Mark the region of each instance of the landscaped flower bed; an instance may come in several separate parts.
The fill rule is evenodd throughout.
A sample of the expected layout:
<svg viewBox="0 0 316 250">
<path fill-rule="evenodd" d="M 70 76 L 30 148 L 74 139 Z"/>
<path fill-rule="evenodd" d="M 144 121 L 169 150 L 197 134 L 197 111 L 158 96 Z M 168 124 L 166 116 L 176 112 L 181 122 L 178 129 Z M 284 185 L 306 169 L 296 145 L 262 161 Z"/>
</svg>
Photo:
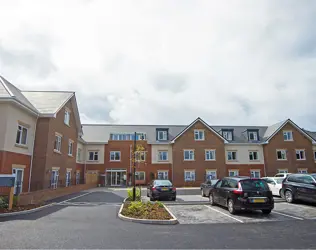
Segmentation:
<svg viewBox="0 0 316 250">
<path fill-rule="evenodd" d="M 0 197 L 0 214 L 3 213 L 7 213 L 18 212 L 33 209 L 42 206 L 46 204 L 31 204 L 23 206 L 17 206 L 16 198 L 14 198 L 13 202 L 13 206 L 11 210 L 8 209 L 9 205 L 8 197 Z"/>
<path fill-rule="evenodd" d="M 152 203 L 150 202 L 134 201 L 136 202 L 126 202 L 123 207 L 121 214 L 127 217 L 129 217 L 139 219 L 163 220 L 168 220 L 172 219 L 172 217 L 161 202 Z"/>
</svg>

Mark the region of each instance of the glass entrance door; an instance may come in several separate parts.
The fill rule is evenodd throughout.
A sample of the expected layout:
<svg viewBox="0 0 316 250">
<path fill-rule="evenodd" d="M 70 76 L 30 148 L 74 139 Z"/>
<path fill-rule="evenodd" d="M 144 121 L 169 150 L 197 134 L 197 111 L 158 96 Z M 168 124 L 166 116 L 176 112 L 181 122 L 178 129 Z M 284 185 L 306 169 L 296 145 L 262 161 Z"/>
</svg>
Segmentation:
<svg viewBox="0 0 316 250">
<path fill-rule="evenodd" d="M 14 190 L 14 194 L 17 195 L 18 195 L 22 192 L 23 182 L 24 169 L 13 168 L 15 169 L 12 170 L 13 175 L 14 173 L 16 177 L 15 179 Z"/>
<path fill-rule="evenodd" d="M 126 185 L 126 171 L 117 171 L 109 170 L 111 171 L 107 171 L 107 185 L 115 186 L 119 186 Z"/>
</svg>

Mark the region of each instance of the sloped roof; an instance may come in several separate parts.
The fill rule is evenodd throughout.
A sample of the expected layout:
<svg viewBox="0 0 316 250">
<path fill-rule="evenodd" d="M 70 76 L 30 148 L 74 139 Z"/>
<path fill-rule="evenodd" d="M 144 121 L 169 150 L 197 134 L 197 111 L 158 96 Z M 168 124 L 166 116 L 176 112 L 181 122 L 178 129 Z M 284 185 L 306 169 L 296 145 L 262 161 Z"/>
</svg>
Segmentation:
<svg viewBox="0 0 316 250">
<path fill-rule="evenodd" d="M 27 98 L 23 95 L 21 91 L 4 78 L 1 75 L 0 78 L 0 98 L 12 98 L 36 112 L 38 112 L 38 111 Z"/>
<path fill-rule="evenodd" d="M 63 106 L 64 106 L 67 102 L 74 94 L 74 92 L 52 91 L 22 91 L 22 93 L 35 107 L 39 112 L 40 113 L 45 115 L 54 114 Z"/>
<path fill-rule="evenodd" d="M 279 122 L 270 126 L 268 126 L 265 132 L 263 137 L 264 139 L 265 140 L 266 140 L 272 136 L 282 125 L 286 123 L 286 121 L 282 121 L 280 122 Z"/>
</svg>

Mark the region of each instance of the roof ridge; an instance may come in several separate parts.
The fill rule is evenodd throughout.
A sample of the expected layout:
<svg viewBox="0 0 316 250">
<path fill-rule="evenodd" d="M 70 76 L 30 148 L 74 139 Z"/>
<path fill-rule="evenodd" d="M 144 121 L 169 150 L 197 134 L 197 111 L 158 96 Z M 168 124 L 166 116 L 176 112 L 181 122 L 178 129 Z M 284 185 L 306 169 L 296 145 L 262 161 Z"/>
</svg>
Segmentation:
<svg viewBox="0 0 316 250">
<path fill-rule="evenodd" d="M 10 96 L 13 97 L 14 95 L 10 89 L 7 85 L 4 80 L 4 77 L 0 76 L 0 80 L 3 86 Z"/>
<path fill-rule="evenodd" d="M 84 126 L 159 126 L 163 127 L 164 126 L 168 127 L 173 126 L 188 126 L 186 125 L 174 125 L 158 124 L 110 124 L 112 123 L 107 124 L 101 123 L 103 124 L 97 124 L 85 123 L 81 125 Z"/>
<path fill-rule="evenodd" d="M 39 90 L 34 90 L 36 91 L 28 90 L 23 90 L 20 92 L 40 92 L 55 93 L 75 93 L 75 91 L 53 91 L 41 90 L 43 91 Z"/>
</svg>

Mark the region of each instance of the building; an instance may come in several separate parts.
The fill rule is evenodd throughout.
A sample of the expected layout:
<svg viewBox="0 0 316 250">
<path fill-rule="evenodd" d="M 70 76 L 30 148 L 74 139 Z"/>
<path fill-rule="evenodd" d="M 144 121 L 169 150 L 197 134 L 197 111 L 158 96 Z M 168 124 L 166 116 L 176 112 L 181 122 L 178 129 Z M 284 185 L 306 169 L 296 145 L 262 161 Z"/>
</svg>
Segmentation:
<svg viewBox="0 0 316 250">
<path fill-rule="evenodd" d="M 211 126 L 201 119 L 197 119 L 187 126 L 153 125 L 83 125 L 83 143 L 81 149 L 84 165 L 86 172 L 98 175 L 102 184 L 116 186 L 131 184 L 132 179 L 133 161 L 132 163 L 134 133 L 137 132 L 137 145 L 142 145 L 144 149 L 143 156 L 136 162 L 137 184 L 147 184 L 152 178 L 171 179 L 176 186 L 199 186 L 207 177 L 220 178 L 229 175 L 243 175 L 255 177 L 272 176 L 279 172 L 288 172 L 292 173 L 299 172 L 316 172 L 316 149 L 315 134 L 301 128 L 289 119 L 285 121 L 269 126 Z M 144 136 L 144 140 L 138 139 Z"/>
<path fill-rule="evenodd" d="M 145 185 L 153 178 L 169 179 L 177 186 L 198 186 L 207 178 L 220 178 L 225 176 L 244 175 L 255 177 L 271 176 L 279 172 L 316 172 L 316 133 L 302 129 L 289 119 L 270 126 L 213 126 L 198 118 L 190 124 L 178 126 L 172 125 L 113 125 L 81 124 L 75 93 L 64 91 L 21 91 L 1 76 L 0 79 L 0 174 L 17 174 L 15 193 L 26 192 L 50 188 L 54 189 L 82 183 L 98 183 L 111 186 L 124 186 L 133 184 L 134 155 L 136 155 L 136 184 Z M 133 153 L 135 132 L 137 153 Z"/>
<path fill-rule="evenodd" d="M 16 174 L 15 194 L 41 189 L 50 188 L 55 188 L 59 185 L 69 185 L 75 181 L 75 176 L 79 177 L 77 173 L 75 153 L 76 153 L 78 137 L 82 134 L 80 119 L 74 92 L 31 91 L 21 91 L 0 75 L 0 174 Z"/>
</svg>

